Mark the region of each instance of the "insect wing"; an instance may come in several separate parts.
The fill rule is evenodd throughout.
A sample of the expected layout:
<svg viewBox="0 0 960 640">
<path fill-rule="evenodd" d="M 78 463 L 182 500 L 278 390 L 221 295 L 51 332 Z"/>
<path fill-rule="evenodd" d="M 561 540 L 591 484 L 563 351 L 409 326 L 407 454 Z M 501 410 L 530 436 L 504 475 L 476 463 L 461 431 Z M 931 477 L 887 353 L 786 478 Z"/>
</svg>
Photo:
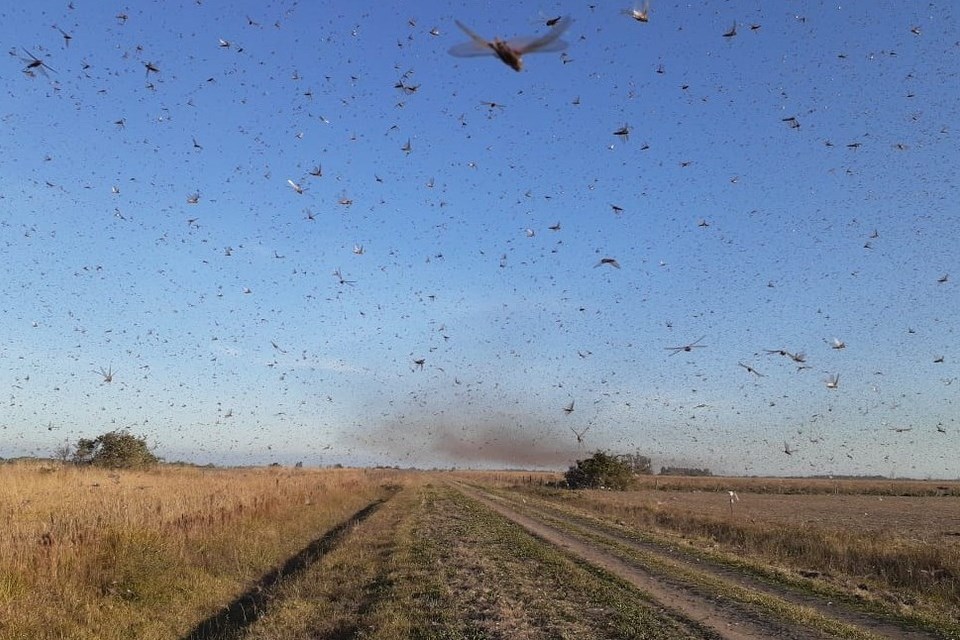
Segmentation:
<svg viewBox="0 0 960 640">
<path fill-rule="evenodd" d="M 470 37 L 473 41 L 481 46 L 489 46 L 486 40 L 474 32 L 469 28 L 459 21 L 455 20 L 455 24 Z"/>
<path fill-rule="evenodd" d="M 506 44 L 514 50 L 521 54 L 536 52 L 555 52 L 564 50 L 568 46 L 565 41 L 559 39 L 573 21 L 568 18 L 564 18 L 553 27 L 546 35 L 530 38 L 520 38 L 512 40 Z"/>
<path fill-rule="evenodd" d="M 564 50 L 568 47 L 568 43 L 561 39 L 553 38 L 544 43 L 542 38 L 526 37 L 528 38 L 517 38 L 506 42 L 506 46 L 522 55 L 529 53 L 541 53 L 559 52 Z"/>
<path fill-rule="evenodd" d="M 41 59 L 37 57 L 31 52 L 21 47 L 22 51 L 30 58 L 25 58 L 15 53 L 15 48 L 10 51 L 11 55 L 16 55 L 26 66 L 23 71 L 26 73 L 32 70 L 37 69 L 45 75 L 47 75 L 46 70 L 57 72 L 53 68 L 48 65 Z"/>
<path fill-rule="evenodd" d="M 474 57 L 490 55 L 495 55 L 494 50 L 486 43 L 481 44 L 474 41 L 470 41 L 453 46 L 448 51 L 449 54 L 456 57 Z"/>
<path fill-rule="evenodd" d="M 458 57 L 473 57 L 477 56 L 490 55 L 494 53 L 490 43 L 467 27 L 459 21 L 455 21 L 455 24 L 471 38 L 470 42 L 460 44 L 450 48 L 448 52 L 452 55 Z"/>
</svg>

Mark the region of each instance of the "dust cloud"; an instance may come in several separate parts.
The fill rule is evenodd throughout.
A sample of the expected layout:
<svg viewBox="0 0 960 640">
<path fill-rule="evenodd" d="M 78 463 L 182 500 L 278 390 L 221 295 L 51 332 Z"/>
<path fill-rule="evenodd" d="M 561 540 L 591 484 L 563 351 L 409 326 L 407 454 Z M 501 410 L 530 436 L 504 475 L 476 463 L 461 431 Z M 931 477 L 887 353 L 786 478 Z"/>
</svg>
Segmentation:
<svg viewBox="0 0 960 640">
<path fill-rule="evenodd" d="M 468 429 L 444 429 L 431 443 L 432 449 L 441 456 L 466 465 L 494 465 L 512 468 L 567 468 L 578 456 L 577 448 L 552 436 L 520 432 L 505 426 L 475 426 Z"/>
<path fill-rule="evenodd" d="M 360 446 L 370 450 L 390 450 L 394 456 L 416 466 L 449 466 L 483 468 L 565 469 L 578 459 L 589 455 L 586 449 L 578 449 L 575 437 L 567 428 L 538 416 L 528 416 L 522 419 L 515 415 L 505 414 L 466 416 L 461 412 L 440 412 L 432 415 L 396 417 L 382 422 L 377 426 L 363 430 Z"/>
</svg>

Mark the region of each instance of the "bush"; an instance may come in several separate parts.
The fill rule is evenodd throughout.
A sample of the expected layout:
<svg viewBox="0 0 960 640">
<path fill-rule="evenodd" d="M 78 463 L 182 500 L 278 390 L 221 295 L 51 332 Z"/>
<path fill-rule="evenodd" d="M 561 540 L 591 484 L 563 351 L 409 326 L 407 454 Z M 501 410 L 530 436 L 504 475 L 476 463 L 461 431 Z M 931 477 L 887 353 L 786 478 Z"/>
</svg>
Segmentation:
<svg viewBox="0 0 960 640">
<path fill-rule="evenodd" d="M 572 489 L 596 488 L 619 490 L 626 490 L 633 484 L 634 474 L 630 465 L 618 456 L 611 455 L 601 451 L 597 451 L 590 458 L 576 461 L 576 466 L 571 466 L 565 475 L 567 486 Z"/>
<path fill-rule="evenodd" d="M 110 468 L 138 469 L 153 466 L 159 462 L 159 458 L 150 451 L 145 438 L 135 436 L 125 431 L 113 431 L 101 435 L 94 439 L 82 438 L 78 440 L 72 457 L 74 462 L 78 464 L 87 464 Z"/>
</svg>

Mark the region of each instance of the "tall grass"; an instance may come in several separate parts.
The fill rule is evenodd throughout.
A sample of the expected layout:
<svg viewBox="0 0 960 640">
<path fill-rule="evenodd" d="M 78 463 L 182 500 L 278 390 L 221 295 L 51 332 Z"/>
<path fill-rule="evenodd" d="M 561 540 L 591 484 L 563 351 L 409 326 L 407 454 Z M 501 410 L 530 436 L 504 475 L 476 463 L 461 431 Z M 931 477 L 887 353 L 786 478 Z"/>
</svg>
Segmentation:
<svg viewBox="0 0 960 640">
<path fill-rule="evenodd" d="M 448 473 L 448 477 L 496 488 L 504 488 L 516 486 L 545 486 L 551 483 L 557 483 L 563 479 L 563 473 L 548 471 L 493 470 L 457 470 Z"/>
<path fill-rule="evenodd" d="M 930 595 L 939 594 L 947 601 L 956 601 L 960 596 L 960 548 L 916 543 L 888 532 L 869 532 L 812 525 L 789 525 L 737 520 L 732 518 L 700 515 L 668 508 L 641 509 L 641 518 L 657 526 L 700 537 L 734 548 L 741 554 L 773 557 L 792 567 L 821 572 L 828 575 L 842 575 L 863 578 L 894 589 L 909 589 Z"/>
<path fill-rule="evenodd" d="M 223 605 L 257 577 L 384 492 L 383 484 L 397 481 L 401 474 L 393 471 L 282 469 L 246 469 L 224 470 L 170 467 L 144 472 L 120 472 L 68 466 L 17 464 L 0 467 L 0 638 L 169 638 L 184 634 L 195 623 Z"/>
</svg>

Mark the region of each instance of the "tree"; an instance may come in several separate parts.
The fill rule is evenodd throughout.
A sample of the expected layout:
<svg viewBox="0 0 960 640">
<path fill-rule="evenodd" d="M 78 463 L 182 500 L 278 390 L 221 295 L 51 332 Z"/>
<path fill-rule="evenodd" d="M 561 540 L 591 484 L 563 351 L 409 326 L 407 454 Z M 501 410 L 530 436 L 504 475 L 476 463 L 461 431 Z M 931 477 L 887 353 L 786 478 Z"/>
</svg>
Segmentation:
<svg viewBox="0 0 960 640">
<path fill-rule="evenodd" d="M 565 475 L 567 486 L 572 489 L 591 488 L 602 488 L 618 490 L 627 490 L 633 482 L 634 473 L 629 465 L 618 456 L 611 455 L 602 451 L 597 451 L 591 457 L 584 460 L 577 460 L 575 466 L 571 466 Z"/>
<path fill-rule="evenodd" d="M 78 440 L 73 453 L 73 461 L 78 464 L 86 464 L 110 468 L 123 468 L 130 469 L 150 467 L 158 463 L 160 459 L 151 452 L 146 442 L 146 438 L 135 436 L 126 431 L 113 431 L 101 435 L 94 439 L 82 438 Z"/>
<path fill-rule="evenodd" d="M 713 476 L 712 472 L 707 468 L 677 467 L 670 466 L 668 467 L 661 467 L 660 475 L 698 476 Z"/>
<path fill-rule="evenodd" d="M 621 454 L 616 457 L 627 464 L 634 474 L 649 475 L 653 473 L 652 468 L 652 463 L 650 458 L 640 454 L 638 450 L 635 454 Z"/>
<path fill-rule="evenodd" d="M 58 460 L 63 463 L 69 462 L 73 449 L 67 440 L 64 443 L 54 449 L 52 454 L 54 459 Z"/>
</svg>

